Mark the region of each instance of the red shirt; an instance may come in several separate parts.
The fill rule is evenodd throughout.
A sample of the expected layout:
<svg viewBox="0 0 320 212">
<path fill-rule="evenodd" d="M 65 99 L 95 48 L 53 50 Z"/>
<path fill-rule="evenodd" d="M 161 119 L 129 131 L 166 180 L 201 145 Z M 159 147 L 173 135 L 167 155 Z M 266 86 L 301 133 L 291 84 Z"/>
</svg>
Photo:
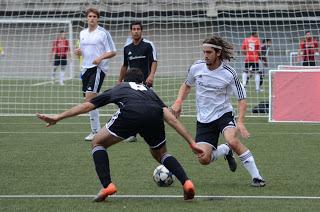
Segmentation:
<svg viewBox="0 0 320 212">
<path fill-rule="evenodd" d="M 252 36 L 250 36 L 243 41 L 241 49 L 246 52 L 245 62 L 247 63 L 249 62 L 253 63 L 257 63 L 259 62 L 260 48 L 260 39 L 256 37 Z"/>
<path fill-rule="evenodd" d="M 59 38 L 57 39 L 53 42 L 52 51 L 53 54 L 56 55 L 64 57 L 66 57 L 68 52 L 69 52 L 69 44 L 68 40 L 64 39 L 59 39 Z"/>
<path fill-rule="evenodd" d="M 312 39 L 308 41 L 309 40 L 302 40 L 300 43 L 300 49 L 302 52 L 303 61 L 315 61 L 315 53 L 318 52 L 318 44 L 317 40 L 312 38 Z"/>
</svg>

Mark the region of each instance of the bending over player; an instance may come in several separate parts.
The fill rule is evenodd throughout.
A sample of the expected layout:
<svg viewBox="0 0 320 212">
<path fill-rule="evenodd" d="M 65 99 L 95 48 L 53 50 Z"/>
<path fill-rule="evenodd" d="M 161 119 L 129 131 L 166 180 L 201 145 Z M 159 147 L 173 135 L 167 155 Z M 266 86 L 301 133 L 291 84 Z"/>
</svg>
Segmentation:
<svg viewBox="0 0 320 212">
<path fill-rule="evenodd" d="M 117 104 L 119 109 L 112 117 L 108 123 L 97 133 L 92 142 L 92 154 L 97 174 L 103 187 L 94 200 L 97 202 L 104 201 L 108 196 L 113 194 L 118 190 L 111 180 L 107 148 L 133 135 L 140 134 L 149 146 L 152 156 L 176 176 L 183 186 L 184 196 L 185 200 L 194 199 L 195 189 L 193 184 L 186 174 L 183 168 L 175 158 L 167 152 L 165 135 L 164 120 L 180 134 L 189 144 L 194 153 L 200 157 L 203 152 L 196 144 L 191 135 L 181 123 L 174 117 L 166 106 L 154 91 L 143 85 L 143 74 L 139 69 L 133 68 L 128 70 L 123 83 L 121 83 L 89 101 L 78 105 L 57 115 L 49 116 L 41 114 L 37 114 L 38 118 L 46 122 L 48 126 L 54 125 L 60 120 L 82 114 L 111 103 Z"/>
</svg>

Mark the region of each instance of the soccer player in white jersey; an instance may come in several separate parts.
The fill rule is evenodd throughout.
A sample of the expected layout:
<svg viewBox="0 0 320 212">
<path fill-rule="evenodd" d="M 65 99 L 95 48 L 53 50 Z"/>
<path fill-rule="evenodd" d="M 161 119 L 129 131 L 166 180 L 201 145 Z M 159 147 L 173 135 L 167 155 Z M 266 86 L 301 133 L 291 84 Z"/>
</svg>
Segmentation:
<svg viewBox="0 0 320 212">
<path fill-rule="evenodd" d="M 115 45 L 109 32 L 102 27 L 98 25 L 100 14 L 98 10 L 94 8 L 89 8 L 86 12 L 86 16 L 87 20 L 88 28 L 83 29 L 80 33 L 80 48 L 77 48 L 75 52 L 78 56 L 82 56 L 82 68 L 81 73 L 82 85 L 82 89 L 86 102 L 87 102 L 94 98 L 99 92 L 101 88 L 105 75 L 108 70 L 109 66 L 109 59 L 116 55 L 116 50 Z M 84 139 L 87 141 L 91 141 L 99 130 L 101 128 L 99 118 L 99 111 L 96 109 L 89 112 L 90 118 L 91 129 L 91 133 Z"/>
<path fill-rule="evenodd" d="M 236 171 L 236 163 L 232 151 L 236 152 L 244 166 L 252 177 L 251 185 L 255 187 L 261 187 L 265 186 L 265 180 L 261 177 L 252 154 L 248 148 L 241 143 L 238 134 L 239 131 L 243 138 L 248 138 L 250 135 L 244 124 L 245 114 L 247 106 L 246 97 L 246 92 L 237 75 L 236 71 L 225 62 L 233 57 L 232 54 L 233 46 L 216 35 L 203 41 L 203 45 L 204 61 L 199 61 L 192 65 L 189 70 L 186 81 L 181 86 L 176 100 L 172 107 L 172 112 L 176 117 L 180 116 L 183 102 L 189 93 L 193 85 L 196 89 L 197 123 L 196 141 L 203 149 L 205 154 L 199 158 L 199 162 L 203 165 L 207 165 L 216 160 L 223 155 L 227 160 L 231 171 Z M 238 98 L 238 119 L 235 121 L 231 99 L 232 93 Z M 218 140 L 221 133 L 228 144 L 222 144 L 218 146 Z"/>
</svg>

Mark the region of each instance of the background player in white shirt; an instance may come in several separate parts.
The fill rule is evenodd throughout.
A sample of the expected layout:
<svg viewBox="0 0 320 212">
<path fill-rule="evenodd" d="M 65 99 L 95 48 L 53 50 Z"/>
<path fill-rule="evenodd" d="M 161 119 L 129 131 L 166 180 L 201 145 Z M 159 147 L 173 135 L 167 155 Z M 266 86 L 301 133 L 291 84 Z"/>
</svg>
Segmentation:
<svg viewBox="0 0 320 212">
<path fill-rule="evenodd" d="M 82 85 L 82 90 L 84 94 L 85 100 L 87 102 L 94 98 L 98 94 L 100 90 L 106 73 L 108 69 L 109 63 L 108 59 L 114 57 L 116 54 L 116 50 L 115 45 L 109 32 L 102 27 L 98 25 L 100 14 L 98 10 L 94 8 L 89 8 L 86 12 L 86 16 L 87 20 L 88 28 L 83 29 L 80 33 L 80 48 L 77 48 L 75 52 L 78 56 L 82 56 L 82 67 L 81 76 L 83 87 Z M 101 128 L 99 118 L 99 111 L 96 109 L 89 112 L 90 116 L 91 132 L 84 140 L 91 141 L 94 136 L 99 130 Z"/>
<path fill-rule="evenodd" d="M 265 186 L 265 182 L 259 173 L 254 160 L 253 156 L 248 148 L 241 143 L 238 134 L 239 131 L 242 137 L 248 138 L 250 135 L 244 124 L 245 114 L 247 106 L 246 97 L 246 92 L 237 75 L 236 71 L 223 61 L 232 59 L 233 46 L 216 35 L 211 38 L 207 39 L 203 42 L 203 50 L 205 61 L 198 61 L 190 67 L 186 81 L 181 86 L 176 100 L 172 107 L 172 111 L 176 118 L 180 116 L 183 101 L 187 96 L 190 91 L 192 86 L 196 87 L 197 124 L 196 140 L 199 146 L 203 148 L 205 154 L 199 158 L 199 162 L 203 165 L 207 165 L 216 160 L 223 155 L 227 160 L 231 171 L 236 171 L 236 163 L 233 155 L 232 150 L 237 153 L 244 166 L 252 177 L 251 185 L 257 187 L 261 187 Z M 231 104 L 231 97 L 234 93 L 238 100 L 238 118 L 236 123 L 233 113 L 233 108 Z M 227 143 L 217 146 L 220 133 L 223 135 Z"/>
</svg>

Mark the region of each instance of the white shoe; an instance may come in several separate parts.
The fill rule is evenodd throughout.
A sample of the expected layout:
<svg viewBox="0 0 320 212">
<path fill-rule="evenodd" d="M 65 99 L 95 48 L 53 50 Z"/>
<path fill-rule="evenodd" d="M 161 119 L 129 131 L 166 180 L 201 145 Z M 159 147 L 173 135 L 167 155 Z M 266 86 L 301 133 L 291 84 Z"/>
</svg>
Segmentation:
<svg viewBox="0 0 320 212">
<path fill-rule="evenodd" d="M 64 83 L 65 82 L 61 81 L 59 82 L 62 87 L 64 84 Z"/>
<path fill-rule="evenodd" d="M 83 139 L 86 141 L 92 141 L 93 140 L 95 135 L 97 134 L 92 132 L 91 133 Z"/>
<path fill-rule="evenodd" d="M 131 136 L 129 137 L 123 141 L 127 142 L 136 142 L 137 140 L 136 136 Z"/>
</svg>

